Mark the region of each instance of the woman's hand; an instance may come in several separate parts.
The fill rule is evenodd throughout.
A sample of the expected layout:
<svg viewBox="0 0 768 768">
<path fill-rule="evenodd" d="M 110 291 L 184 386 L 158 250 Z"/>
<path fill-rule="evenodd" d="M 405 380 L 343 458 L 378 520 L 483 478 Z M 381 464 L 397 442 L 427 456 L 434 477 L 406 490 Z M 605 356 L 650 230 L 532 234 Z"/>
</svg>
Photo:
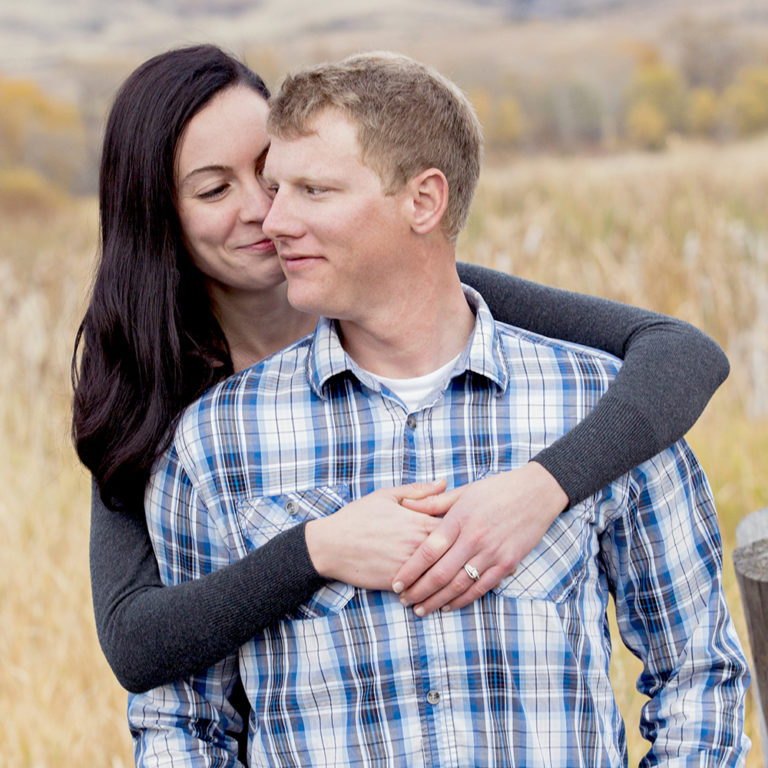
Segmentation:
<svg viewBox="0 0 768 768">
<path fill-rule="evenodd" d="M 442 493 L 447 485 L 445 479 L 429 483 L 416 483 L 378 490 L 347 505 L 332 515 L 308 522 L 305 527 L 305 536 L 310 557 L 318 573 L 329 579 L 348 583 L 360 588 L 391 591 L 395 574 L 441 522 L 435 516 L 444 514 L 453 502 L 452 497 Z M 414 501 L 431 497 L 432 503 L 423 511 L 415 511 L 400 504 L 406 497 Z"/>
<path fill-rule="evenodd" d="M 521 468 L 487 477 L 439 496 L 425 496 L 420 499 L 404 499 L 402 503 L 412 509 L 433 514 L 446 514 L 429 535 L 397 573 L 392 588 L 401 595 L 402 604 L 413 605 L 417 615 L 422 616 L 441 608 L 448 610 L 460 608 L 480 597 L 514 572 L 518 564 L 537 544 L 553 521 L 568 505 L 568 497 L 552 475 L 538 463 L 530 462 Z M 473 566 L 481 575 L 474 581 L 464 568 L 465 564 Z M 446 500 L 450 500 L 450 508 L 445 512 Z"/>
</svg>

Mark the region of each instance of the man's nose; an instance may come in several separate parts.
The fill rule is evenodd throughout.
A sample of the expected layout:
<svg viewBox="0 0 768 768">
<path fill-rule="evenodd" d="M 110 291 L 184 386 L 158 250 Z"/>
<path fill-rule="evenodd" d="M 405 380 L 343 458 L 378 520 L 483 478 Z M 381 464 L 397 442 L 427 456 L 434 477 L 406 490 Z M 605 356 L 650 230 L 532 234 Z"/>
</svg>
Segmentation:
<svg viewBox="0 0 768 768">
<path fill-rule="evenodd" d="M 288 200 L 288 194 L 281 190 L 279 188 L 271 199 L 271 207 L 262 224 L 262 229 L 265 235 L 274 240 L 278 240 L 281 238 L 297 236 L 298 228 L 298 224 L 295 216 L 292 216 Z"/>
</svg>

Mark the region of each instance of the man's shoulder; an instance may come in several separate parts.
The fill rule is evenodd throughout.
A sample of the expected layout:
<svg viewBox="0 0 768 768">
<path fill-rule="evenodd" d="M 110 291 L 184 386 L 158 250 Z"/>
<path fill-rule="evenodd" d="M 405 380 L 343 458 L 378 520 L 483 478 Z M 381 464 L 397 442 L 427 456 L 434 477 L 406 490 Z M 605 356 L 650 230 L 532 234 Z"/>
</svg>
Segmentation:
<svg viewBox="0 0 768 768">
<path fill-rule="evenodd" d="M 297 392 L 309 389 L 306 371 L 307 354 L 313 339 L 309 335 L 257 363 L 222 380 L 185 408 L 177 426 L 174 440 L 176 444 L 198 439 L 201 431 L 208 433 L 214 423 L 228 422 L 243 412 L 258 407 L 259 403 L 285 392 Z"/>
<path fill-rule="evenodd" d="M 529 330 L 495 320 L 496 329 L 508 360 L 512 361 L 531 358 L 542 360 L 549 359 L 556 362 L 568 361 L 580 370 L 589 370 L 598 371 L 611 378 L 616 375 L 622 364 L 622 360 L 602 350 L 586 346 L 573 342 L 541 335 Z"/>
</svg>

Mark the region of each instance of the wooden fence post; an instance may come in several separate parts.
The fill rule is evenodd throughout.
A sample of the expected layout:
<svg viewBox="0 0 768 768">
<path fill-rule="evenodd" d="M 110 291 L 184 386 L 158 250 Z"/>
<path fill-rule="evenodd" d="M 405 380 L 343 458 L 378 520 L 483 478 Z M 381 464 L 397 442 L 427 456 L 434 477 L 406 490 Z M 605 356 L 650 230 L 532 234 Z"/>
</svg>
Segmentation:
<svg viewBox="0 0 768 768">
<path fill-rule="evenodd" d="M 739 524 L 736 531 L 738 548 L 733 552 L 733 560 L 742 600 L 752 654 L 752 686 L 759 713 L 764 767 L 768 768 L 768 724 L 766 720 L 768 713 L 768 507 L 746 516 Z"/>
</svg>

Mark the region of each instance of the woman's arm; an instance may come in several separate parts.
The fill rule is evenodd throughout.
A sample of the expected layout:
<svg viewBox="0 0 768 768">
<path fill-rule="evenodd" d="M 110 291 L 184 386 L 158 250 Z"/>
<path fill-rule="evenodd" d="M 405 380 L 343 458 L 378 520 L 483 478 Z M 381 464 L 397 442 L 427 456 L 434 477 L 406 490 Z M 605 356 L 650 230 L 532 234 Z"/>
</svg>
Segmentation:
<svg viewBox="0 0 768 768">
<path fill-rule="evenodd" d="M 403 498 L 418 499 L 445 491 L 445 480 L 432 483 L 415 483 L 375 492 L 349 504 L 333 515 L 298 525 L 276 537 L 242 559 L 196 580 L 165 587 L 161 582 L 143 510 L 108 510 L 94 486 L 92 497 L 90 548 L 92 592 L 98 637 L 107 660 L 121 685 L 137 693 L 205 670 L 306 601 L 329 579 L 344 581 L 360 588 L 389 589 L 397 570 L 440 522 L 433 516 L 445 513 L 451 500 L 447 496 L 427 514 L 412 511 L 401 505 Z"/>
<path fill-rule="evenodd" d="M 623 366 L 592 412 L 580 424 L 533 458 L 554 475 L 573 505 L 681 438 L 693 425 L 711 397 L 730 372 L 727 358 L 716 342 L 691 325 L 677 319 L 613 301 L 560 290 L 473 265 L 458 264 L 461 280 L 480 291 L 496 319 L 543 335 L 601 349 L 623 359 Z"/>
<path fill-rule="evenodd" d="M 480 480 L 451 492 L 454 502 L 441 523 L 397 573 L 393 587 L 405 605 L 413 605 L 420 616 L 442 607 L 459 608 L 479 597 L 511 573 L 539 541 L 551 523 L 568 504 L 577 503 L 680 438 L 690 428 L 730 369 L 726 356 L 713 340 L 683 321 L 619 303 L 558 290 L 475 266 L 458 264 L 460 277 L 481 292 L 496 319 L 545 335 L 598 348 L 625 359 L 619 373 L 588 417 L 520 468 Z M 470 562 L 482 576 L 473 582 L 463 568 Z M 430 500 L 406 505 L 427 512 Z"/>
<path fill-rule="evenodd" d="M 103 651 L 119 682 L 129 691 L 138 692 L 202 671 L 306 600 L 325 583 L 312 564 L 306 546 L 303 525 L 296 526 L 236 563 L 196 581 L 165 588 L 161 583 L 143 512 L 107 509 L 95 489 L 92 495 L 90 550 L 92 591 L 97 631 Z"/>
</svg>

